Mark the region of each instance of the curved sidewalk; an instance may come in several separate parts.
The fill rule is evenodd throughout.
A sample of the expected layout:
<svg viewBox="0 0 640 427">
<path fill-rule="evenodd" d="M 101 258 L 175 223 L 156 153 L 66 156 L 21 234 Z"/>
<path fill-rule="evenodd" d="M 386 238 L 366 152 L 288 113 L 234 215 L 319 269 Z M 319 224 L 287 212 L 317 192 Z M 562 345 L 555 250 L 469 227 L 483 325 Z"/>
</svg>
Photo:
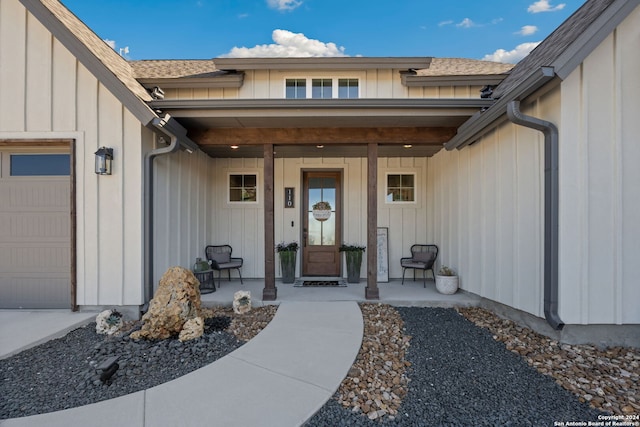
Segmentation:
<svg viewBox="0 0 640 427">
<path fill-rule="evenodd" d="M 120 425 L 135 427 L 180 426 L 299 426 L 312 416 L 334 393 L 348 372 L 358 353 L 363 335 L 362 315 L 356 302 L 283 302 L 269 325 L 253 339 L 232 353 L 205 367 L 172 381 L 147 390 L 90 405 L 42 415 L 0 421 L 1 427 L 26 426 L 90 426 L 94 427 Z"/>
</svg>

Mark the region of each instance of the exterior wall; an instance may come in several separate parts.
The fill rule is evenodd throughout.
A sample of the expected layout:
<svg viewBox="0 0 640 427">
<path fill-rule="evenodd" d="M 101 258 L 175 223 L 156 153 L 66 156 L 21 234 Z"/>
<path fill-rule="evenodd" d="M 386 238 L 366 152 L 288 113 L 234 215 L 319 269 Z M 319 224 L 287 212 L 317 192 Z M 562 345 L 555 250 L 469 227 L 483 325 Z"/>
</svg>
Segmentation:
<svg viewBox="0 0 640 427">
<path fill-rule="evenodd" d="M 26 139 L 49 138 L 75 138 L 76 158 L 77 256 L 77 301 L 79 305 L 137 305 L 142 303 L 142 145 L 151 138 L 151 133 L 141 129 L 140 124 L 104 86 L 61 44 L 16 0 L 1 0 L 0 5 L 0 119 L 0 138 Z M 94 152 L 102 145 L 114 148 L 114 172 L 112 176 L 99 176 L 94 173 Z"/>
<path fill-rule="evenodd" d="M 317 71 L 293 70 L 289 71 L 269 70 L 260 70 L 246 71 L 243 85 L 240 89 L 224 88 L 165 89 L 165 99 L 285 99 L 285 79 L 290 78 L 358 78 L 360 83 L 360 98 L 480 98 L 481 86 L 412 87 L 405 87 L 401 81 L 400 70 L 382 69 L 377 70 L 327 71 Z"/>
<path fill-rule="evenodd" d="M 154 286 L 156 288 L 160 279 L 169 267 L 175 266 L 192 267 L 197 257 L 205 258 L 204 250 L 206 245 L 212 243 L 208 240 L 217 217 L 212 210 L 215 193 L 213 160 L 200 151 L 190 154 L 185 151 L 180 151 L 176 153 L 155 157 L 154 190 Z"/>
<path fill-rule="evenodd" d="M 640 148 L 637 141 L 640 130 L 640 50 L 640 8 L 636 8 L 627 18 L 562 84 L 562 126 L 560 136 L 560 196 L 560 314 L 565 322 L 579 324 L 640 324 L 638 272 L 640 264 L 640 228 L 637 223 L 640 216 Z"/>
<path fill-rule="evenodd" d="M 451 152 L 443 150 L 428 160 L 427 197 L 427 214 L 425 218 L 429 239 L 440 247 L 437 268 L 444 264 L 454 268 L 460 276 L 460 286 L 467 291 L 543 318 L 543 285 L 544 179 L 543 136 L 538 132 L 505 122 L 473 145 Z M 558 123 L 560 94 L 558 88 L 521 107 L 524 113 Z"/>
<path fill-rule="evenodd" d="M 264 277 L 264 232 L 263 173 L 264 167 L 262 159 L 216 159 L 213 168 L 214 193 L 211 234 L 208 243 L 219 244 L 230 243 L 237 255 L 244 257 L 243 277 Z M 275 192 L 275 242 L 301 241 L 302 204 L 301 183 L 302 171 L 316 169 L 341 169 L 343 173 L 343 196 L 342 201 L 343 215 L 342 242 L 366 244 L 367 158 L 276 158 L 274 184 Z M 389 227 L 389 257 L 390 277 L 401 277 L 400 258 L 409 254 L 411 244 L 425 242 L 427 233 L 424 221 L 427 203 L 426 192 L 426 159 L 398 158 L 379 158 L 379 189 L 379 227 Z M 417 203 L 402 206 L 385 204 L 384 193 L 387 173 L 416 173 L 418 193 Z M 258 201 L 257 205 L 240 205 L 227 203 L 227 185 L 229 173 L 258 173 Z M 284 209 L 284 187 L 295 187 L 295 209 Z M 361 276 L 366 277 L 366 257 L 361 270 Z M 276 276 L 280 274 L 279 264 L 276 264 Z M 300 261 L 295 274 L 300 275 Z M 343 274 L 346 278 L 346 269 L 343 264 Z"/>
</svg>

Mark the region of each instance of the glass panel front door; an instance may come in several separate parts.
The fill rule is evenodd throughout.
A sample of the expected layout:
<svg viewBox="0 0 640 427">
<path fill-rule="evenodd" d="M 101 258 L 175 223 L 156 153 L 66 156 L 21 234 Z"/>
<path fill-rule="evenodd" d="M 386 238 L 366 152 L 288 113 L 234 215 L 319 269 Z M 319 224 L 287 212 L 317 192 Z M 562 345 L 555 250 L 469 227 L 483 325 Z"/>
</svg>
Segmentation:
<svg viewBox="0 0 640 427">
<path fill-rule="evenodd" d="M 338 250 L 340 242 L 340 212 L 341 172 L 330 171 L 332 172 L 304 172 L 304 216 L 303 243 L 303 275 L 328 276 L 338 276 L 340 272 L 340 255 Z"/>
</svg>

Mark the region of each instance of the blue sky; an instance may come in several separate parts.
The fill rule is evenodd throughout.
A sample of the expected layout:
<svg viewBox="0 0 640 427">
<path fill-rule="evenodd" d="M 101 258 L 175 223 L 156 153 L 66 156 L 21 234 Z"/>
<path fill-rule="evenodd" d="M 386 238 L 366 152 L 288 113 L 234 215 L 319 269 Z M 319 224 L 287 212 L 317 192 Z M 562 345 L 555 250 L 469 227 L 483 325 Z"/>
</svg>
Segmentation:
<svg viewBox="0 0 640 427">
<path fill-rule="evenodd" d="M 129 59 L 205 59 L 223 56 L 243 57 L 292 56 L 416 56 L 459 57 L 515 63 L 583 4 L 583 0 L 258 0 L 63 0 L 64 4 L 102 38 Z"/>
</svg>

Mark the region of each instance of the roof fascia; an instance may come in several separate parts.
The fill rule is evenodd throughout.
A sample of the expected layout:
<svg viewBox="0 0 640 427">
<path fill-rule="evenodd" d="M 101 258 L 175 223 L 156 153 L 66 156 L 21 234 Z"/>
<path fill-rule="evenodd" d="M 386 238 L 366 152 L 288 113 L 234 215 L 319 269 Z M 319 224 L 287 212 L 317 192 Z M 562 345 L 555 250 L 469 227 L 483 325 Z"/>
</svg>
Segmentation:
<svg viewBox="0 0 640 427">
<path fill-rule="evenodd" d="M 483 111 L 477 113 L 459 127 L 458 132 L 450 141 L 445 144 L 446 150 L 460 149 L 474 142 L 495 127 L 493 123 L 506 113 L 506 107 L 509 102 L 515 100 L 523 100 L 555 77 L 555 73 L 553 67 L 540 67 L 532 72 L 526 79 L 498 100 L 492 100 L 494 103 L 491 107 Z"/>
<path fill-rule="evenodd" d="M 79 61 L 140 121 L 145 126 L 157 117 L 147 104 L 130 91 L 123 82 L 96 57 L 87 46 L 83 43 L 61 22 L 57 19 L 53 13 L 38 0 L 20 0 L 24 7 L 46 27 L 72 54 Z"/>
<path fill-rule="evenodd" d="M 200 109 L 218 110 L 251 109 L 320 109 L 324 108 L 339 109 L 349 109 L 353 108 L 376 109 L 439 108 L 487 108 L 495 101 L 488 99 L 420 99 L 416 98 L 402 99 L 362 99 L 231 99 L 223 100 L 217 99 L 195 100 L 155 100 L 148 103 L 152 108 L 162 110 L 170 109 L 175 110 Z"/>
<path fill-rule="evenodd" d="M 640 0 L 617 0 L 604 10 L 586 30 L 551 64 L 555 69 L 556 73 L 562 80 L 566 79 L 571 72 L 576 69 L 597 46 L 601 44 L 606 37 L 615 30 L 615 29 L 634 9 L 640 5 Z"/>
<path fill-rule="evenodd" d="M 502 82 L 507 76 L 506 74 L 474 75 L 461 75 L 439 76 L 424 76 L 410 75 L 403 73 L 401 77 L 403 85 L 409 87 L 426 87 L 449 86 L 491 85 L 496 85 Z"/>
<path fill-rule="evenodd" d="M 310 57 L 306 58 L 214 58 L 214 62 L 217 68 L 223 70 L 269 70 L 273 69 L 284 70 L 341 70 L 364 69 L 424 69 L 430 66 L 432 58 L 428 57 Z"/>
<path fill-rule="evenodd" d="M 238 88 L 242 87 L 244 80 L 244 73 L 240 73 L 236 74 L 217 77 L 211 77 L 203 78 L 197 77 L 175 78 L 149 78 L 137 79 L 142 85 L 149 89 L 155 86 L 159 86 L 165 89 L 196 88 Z"/>
</svg>

